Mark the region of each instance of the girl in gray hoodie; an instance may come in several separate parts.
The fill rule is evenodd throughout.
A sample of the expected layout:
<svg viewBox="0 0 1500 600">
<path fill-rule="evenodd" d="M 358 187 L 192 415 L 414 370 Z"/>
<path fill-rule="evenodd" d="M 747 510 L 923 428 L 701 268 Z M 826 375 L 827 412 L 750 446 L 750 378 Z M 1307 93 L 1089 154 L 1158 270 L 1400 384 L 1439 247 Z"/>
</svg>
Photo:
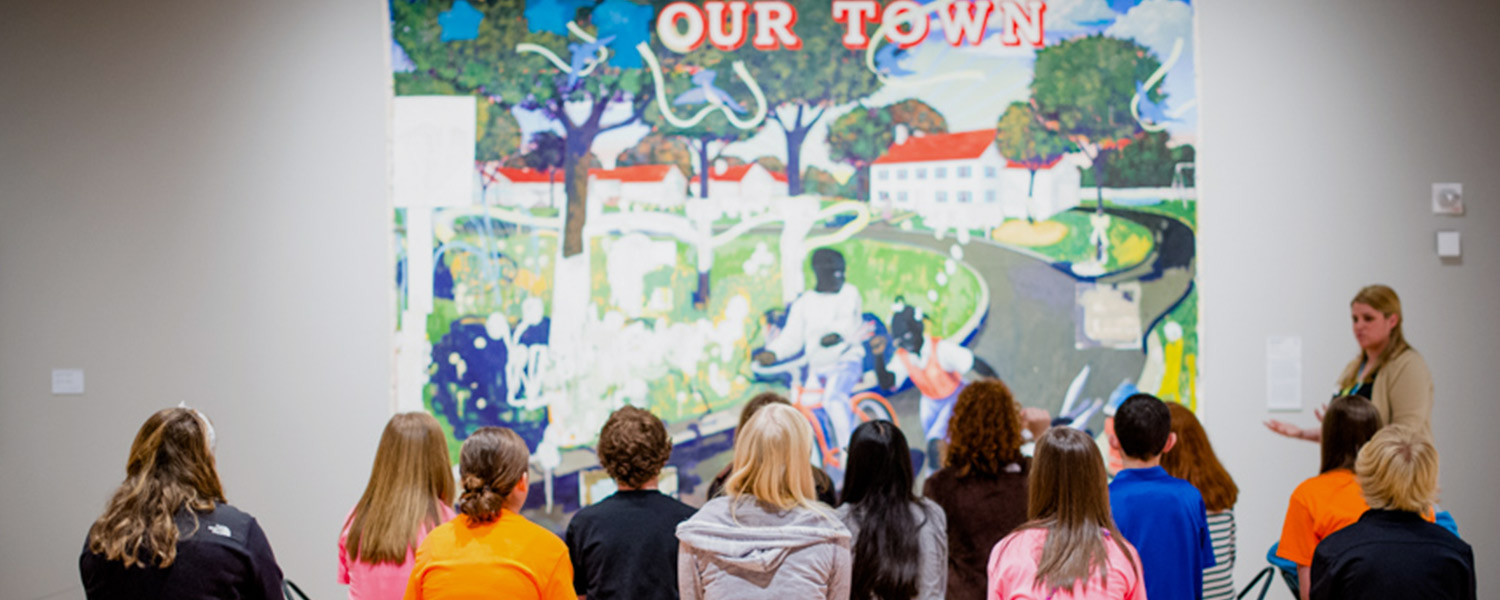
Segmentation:
<svg viewBox="0 0 1500 600">
<path fill-rule="evenodd" d="M 733 470 L 725 485 L 727 495 L 713 500 L 676 528 L 680 543 L 678 576 L 680 597 L 684 600 L 849 600 L 851 571 L 850 534 L 828 506 L 817 502 L 811 469 L 806 466 L 814 433 L 802 414 L 788 405 L 770 405 L 758 410 L 736 437 Z"/>
</svg>

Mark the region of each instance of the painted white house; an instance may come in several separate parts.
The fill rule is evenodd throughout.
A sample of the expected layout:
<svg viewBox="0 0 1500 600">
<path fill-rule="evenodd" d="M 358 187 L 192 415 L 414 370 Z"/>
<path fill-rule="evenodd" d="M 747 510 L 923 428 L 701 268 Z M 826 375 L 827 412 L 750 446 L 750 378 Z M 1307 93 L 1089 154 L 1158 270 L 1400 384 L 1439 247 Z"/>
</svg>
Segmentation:
<svg viewBox="0 0 1500 600">
<path fill-rule="evenodd" d="M 631 207 L 652 208 L 679 208 L 686 204 L 688 183 L 686 177 L 676 165 L 642 165 L 611 169 L 590 169 L 589 195 L 592 203 L 596 199 L 608 205 L 618 206 L 623 210 Z"/>
<path fill-rule="evenodd" d="M 871 206 L 877 210 L 914 211 L 932 228 L 986 229 L 998 226 L 1007 218 L 1024 218 L 1030 213 L 1035 219 L 1044 219 L 1077 204 L 1081 176 L 1074 168 L 1073 158 L 1064 158 L 1038 171 L 1035 192 L 1028 210 L 1027 194 L 1028 170 L 1002 157 L 995 145 L 995 128 L 970 131 L 907 137 L 901 132 L 886 153 L 872 163 L 870 177 Z"/>
<path fill-rule="evenodd" d="M 675 208 L 686 204 L 687 178 L 676 165 L 645 165 L 611 169 L 590 169 L 589 194 L 591 203 L 622 207 Z M 566 195 L 563 169 L 554 170 L 551 174 L 542 171 L 503 167 L 497 160 L 477 164 L 478 191 L 484 204 L 520 208 L 552 207 L 561 210 L 566 203 Z"/>
<path fill-rule="evenodd" d="M 505 168 L 500 161 L 483 161 L 476 165 L 477 184 L 475 188 L 481 196 L 479 203 L 495 206 L 503 206 L 525 209 L 539 207 L 551 207 L 560 209 L 567 202 L 564 184 L 564 173 L 560 168 L 550 173 L 529 169 Z"/>
<path fill-rule="evenodd" d="M 758 163 L 751 163 L 735 166 L 729 166 L 722 162 L 717 162 L 712 167 L 709 179 L 709 194 L 710 198 L 739 199 L 766 198 L 774 196 L 786 196 L 788 192 L 788 179 L 784 173 L 770 171 Z M 699 177 L 695 176 L 690 180 L 690 192 L 696 197 L 699 191 Z"/>
<path fill-rule="evenodd" d="M 1030 173 L 1026 167 L 1010 161 L 1001 173 L 1001 186 L 1000 194 L 1002 209 L 1007 217 L 1024 217 L 1029 213 L 1037 220 L 1046 219 L 1060 212 L 1078 205 L 1082 189 L 1082 175 L 1079 169 L 1081 157 L 1070 154 L 1057 158 L 1036 171 L 1034 185 L 1031 189 L 1030 206 L 1027 206 L 1028 188 Z"/>
</svg>

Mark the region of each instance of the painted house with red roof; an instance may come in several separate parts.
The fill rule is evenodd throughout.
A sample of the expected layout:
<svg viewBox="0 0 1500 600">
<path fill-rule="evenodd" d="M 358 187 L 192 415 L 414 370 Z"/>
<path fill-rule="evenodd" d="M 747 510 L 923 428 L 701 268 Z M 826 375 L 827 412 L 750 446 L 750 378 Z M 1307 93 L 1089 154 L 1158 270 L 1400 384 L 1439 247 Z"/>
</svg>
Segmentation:
<svg viewBox="0 0 1500 600">
<path fill-rule="evenodd" d="M 481 161 L 476 166 L 477 184 L 475 188 L 481 195 L 480 202 L 488 205 L 521 208 L 552 207 L 560 209 L 567 200 L 564 185 L 564 173 L 560 168 L 550 173 L 536 170 L 504 167 L 500 161 Z"/>
<path fill-rule="evenodd" d="M 788 179 L 784 173 L 770 171 L 760 164 L 754 162 L 731 167 L 721 161 L 714 164 L 709 175 L 708 195 L 710 199 L 719 202 L 732 213 L 757 212 L 768 206 L 771 198 L 788 196 Z M 695 176 L 689 183 L 689 192 L 696 197 L 700 192 L 700 178 Z"/>
<path fill-rule="evenodd" d="M 624 209 L 631 207 L 656 208 L 678 208 L 685 205 L 687 198 L 687 178 L 676 165 L 640 165 L 610 169 L 591 169 L 589 193 L 591 203 L 597 201 Z"/>
<path fill-rule="evenodd" d="M 873 208 L 916 212 L 933 228 L 990 228 L 998 226 L 1007 218 L 1025 218 L 1028 214 L 1040 220 L 1078 204 L 1081 177 L 1071 159 L 1064 158 L 1038 171 L 1035 192 L 1029 204 L 1027 198 L 1028 170 L 1002 157 L 995 145 L 996 129 L 983 129 L 956 133 L 907 136 L 898 130 L 897 141 L 871 165 L 870 200 Z M 1073 181 L 1072 193 L 1066 191 L 1069 175 Z"/>
<path fill-rule="evenodd" d="M 591 204 L 626 207 L 672 208 L 684 206 L 686 199 L 687 178 L 676 165 L 644 165 L 610 169 L 590 169 L 589 196 Z M 561 211 L 566 202 L 564 173 L 560 168 L 550 173 L 529 169 L 508 168 L 495 160 L 477 164 L 478 187 L 483 202 L 490 205 L 520 208 L 551 207 Z"/>
</svg>

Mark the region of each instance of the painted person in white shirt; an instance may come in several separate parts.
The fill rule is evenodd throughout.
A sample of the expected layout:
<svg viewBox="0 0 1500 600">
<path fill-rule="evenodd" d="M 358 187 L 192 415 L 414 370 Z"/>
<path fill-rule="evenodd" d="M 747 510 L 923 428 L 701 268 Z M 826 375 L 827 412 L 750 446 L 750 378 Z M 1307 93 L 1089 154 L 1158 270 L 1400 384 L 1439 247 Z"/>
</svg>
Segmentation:
<svg viewBox="0 0 1500 600">
<path fill-rule="evenodd" d="M 786 321 L 779 334 L 768 342 L 764 350 L 753 358 L 764 367 L 804 352 L 807 360 L 807 386 L 822 388 L 821 400 L 832 424 L 840 449 L 847 445 L 854 416 L 850 400 L 853 388 L 863 376 L 864 347 L 861 339 L 863 327 L 861 294 L 857 288 L 845 282 L 845 260 L 841 253 L 830 248 L 819 248 L 812 253 L 811 262 L 816 279 L 815 288 L 798 296 L 790 305 Z"/>
<path fill-rule="evenodd" d="M 971 370 L 982 377 L 997 377 L 995 371 L 969 349 L 953 341 L 925 335 L 924 317 L 920 309 L 905 304 L 900 297 L 892 308 L 891 332 L 896 348 L 887 362 L 884 358 L 887 341 L 878 335 L 871 340 L 871 351 L 876 355 L 875 366 L 877 379 L 882 388 L 893 390 L 909 378 L 920 393 L 919 411 L 925 433 L 929 468 L 939 468 L 937 444 L 947 438 L 948 426 L 959 391 L 966 385 L 962 377 Z"/>
</svg>

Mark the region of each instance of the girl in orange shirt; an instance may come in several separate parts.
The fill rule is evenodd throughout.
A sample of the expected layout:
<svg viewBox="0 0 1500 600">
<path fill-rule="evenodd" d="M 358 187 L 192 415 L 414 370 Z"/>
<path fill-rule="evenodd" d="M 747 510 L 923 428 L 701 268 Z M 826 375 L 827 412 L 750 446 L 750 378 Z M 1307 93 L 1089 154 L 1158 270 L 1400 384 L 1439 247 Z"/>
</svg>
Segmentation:
<svg viewBox="0 0 1500 600">
<path fill-rule="evenodd" d="M 434 529 L 421 543 L 406 590 L 405 600 L 435 600 L 481 598 L 502 598 L 520 600 L 576 600 L 572 566 L 567 547 L 559 537 L 519 515 L 529 490 L 529 452 L 523 440 L 509 428 L 485 427 L 473 432 L 461 447 L 460 468 L 463 489 L 457 518 Z"/>
<path fill-rule="evenodd" d="M 1315 547 L 1324 537 L 1357 521 L 1368 508 L 1352 469 L 1360 450 L 1382 426 L 1380 414 L 1369 400 L 1358 396 L 1342 396 L 1332 401 L 1322 422 L 1320 474 L 1301 483 L 1291 497 L 1276 555 L 1297 564 L 1301 600 L 1308 600 L 1310 587 L 1310 569 Z"/>
</svg>

